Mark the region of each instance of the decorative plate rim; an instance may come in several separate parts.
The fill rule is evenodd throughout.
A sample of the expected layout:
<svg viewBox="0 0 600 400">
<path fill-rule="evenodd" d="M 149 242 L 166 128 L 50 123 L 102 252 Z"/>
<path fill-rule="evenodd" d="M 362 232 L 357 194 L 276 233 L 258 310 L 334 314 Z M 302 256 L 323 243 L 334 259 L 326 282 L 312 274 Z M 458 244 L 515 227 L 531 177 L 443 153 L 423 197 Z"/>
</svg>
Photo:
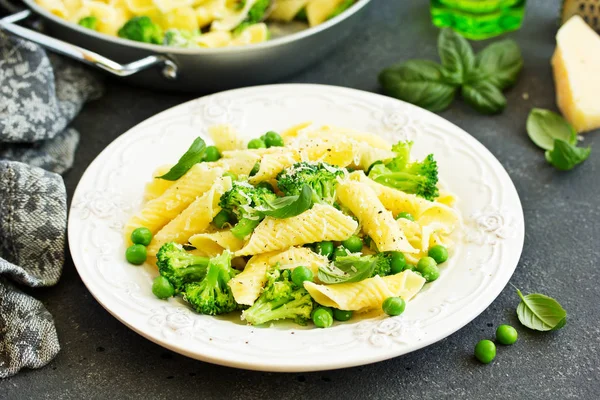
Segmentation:
<svg viewBox="0 0 600 400">
<path fill-rule="evenodd" d="M 69 214 L 68 239 L 73 261 L 82 280 L 95 299 L 112 315 L 131 329 L 148 339 L 168 349 L 193 358 L 221 365 L 252 370 L 283 372 L 305 372 L 350 367 L 382 361 L 423 348 L 452 334 L 473 320 L 491 304 L 505 287 L 517 266 L 524 243 L 524 216 L 519 196 L 507 172 L 489 150 L 462 129 L 439 116 L 409 104 L 377 94 L 341 87 L 310 84 L 278 84 L 231 90 L 195 99 L 166 110 L 142 122 L 118 137 L 101 152 L 85 171 L 74 193 Z M 199 316 L 190 317 L 178 304 L 170 302 L 147 312 L 157 311 L 150 317 L 123 309 L 115 292 L 108 292 L 95 277 L 82 245 L 82 232 L 87 232 L 83 227 L 92 223 L 78 214 L 86 193 L 84 188 L 98 171 L 102 171 L 101 161 L 126 144 L 127 140 L 135 137 L 171 115 L 189 115 L 190 121 L 194 116 L 189 114 L 220 100 L 228 104 L 232 98 L 255 98 L 263 101 L 265 93 L 284 96 L 293 92 L 298 99 L 304 96 L 339 98 L 339 104 L 332 104 L 333 109 L 362 101 L 375 109 L 389 107 L 391 111 L 378 116 L 382 119 L 394 118 L 401 113 L 418 116 L 416 127 L 410 127 L 418 133 L 446 130 L 470 147 L 495 175 L 501 195 L 510 199 L 512 219 L 506 221 L 502 210 L 478 211 L 467 217 L 477 229 L 466 235 L 465 242 L 476 249 L 480 246 L 502 246 L 502 241 L 510 244 L 510 250 L 500 255 L 492 280 L 488 281 L 485 292 L 478 295 L 475 304 L 468 303 L 469 311 L 453 316 L 453 321 L 444 325 L 444 329 L 432 333 L 419 326 L 428 319 L 414 320 L 399 317 L 382 319 L 378 317 L 347 325 L 351 336 L 356 335 L 362 339 L 345 344 L 351 351 L 349 355 L 324 357 L 310 352 L 287 357 L 261 354 L 257 349 L 241 355 L 235 350 L 245 338 L 236 337 L 229 350 L 210 342 L 190 344 L 189 335 L 195 335 L 196 321 L 208 321 Z M 185 330 L 186 337 L 167 337 L 158 330 L 149 329 L 148 321 L 155 317 L 161 324 L 172 315 L 181 320 L 168 322 L 170 328 L 165 332 L 177 334 Z M 446 298 L 430 310 L 433 320 L 446 309 L 468 298 L 471 294 L 461 299 Z M 307 340 L 319 337 L 324 330 L 284 330 L 270 329 L 271 332 L 297 333 L 293 340 L 301 336 Z M 411 325 L 421 336 L 410 343 L 388 348 L 387 344 L 411 334 Z M 256 337 L 257 342 L 272 334 L 261 332 L 266 328 L 243 327 L 250 331 L 246 345 Z M 331 335 L 344 331 L 336 327 L 326 331 Z M 166 308 L 176 310 L 166 316 L 161 314 Z M 386 134 L 397 137 L 400 130 L 390 133 L 384 128 Z M 436 134 L 445 142 L 446 131 Z M 231 324 L 226 330 L 237 330 L 237 324 Z M 486 190 L 493 191 L 495 185 L 487 184 Z M 497 258 L 493 249 L 488 261 Z M 224 115 L 229 118 L 232 109 L 226 109 Z M 377 341 L 383 341 L 387 346 L 379 347 Z M 278 339 L 284 338 L 283 334 L 273 334 Z M 402 125 L 393 120 L 389 125 Z M 134 290 L 122 286 L 121 291 Z M 444 321 L 431 322 L 430 327 Z M 370 340 L 370 347 L 363 343 Z M 483 261 L 477 265 L 483 269 Z M 424 119 L 423 127 L 418 124 Z M 140 293 L 129 294 L 134 297 Z M 278 107 L 277 100 L 272 101 Z"/>
</svg>

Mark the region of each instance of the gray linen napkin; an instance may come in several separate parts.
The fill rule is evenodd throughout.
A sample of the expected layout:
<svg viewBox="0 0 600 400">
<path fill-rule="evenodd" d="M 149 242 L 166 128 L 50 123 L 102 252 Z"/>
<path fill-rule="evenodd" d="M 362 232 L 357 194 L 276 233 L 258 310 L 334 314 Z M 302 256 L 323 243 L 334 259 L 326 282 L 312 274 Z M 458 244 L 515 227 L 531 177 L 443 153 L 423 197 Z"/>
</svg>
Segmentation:
<svg viewBox="0 0 600 400">
<path fill-rule="evenodd" d="M 54 358 L 60 348 L 52 317 L 40 301 L 21 291 L 17 285 L 33 287 L 51 286 L 59 281 L 64 260 L 67 210 L 66 190 L 60 174 L 72 166 L 74 153 L 79 140 L 79 132 L 67 127 L 86 101 L 101 95 L 101 86 L 97 79 L 86 70 L 61 58 L 48 54 L 35 44 L 6 36 L 0 31 L 0 378 L 14 375 L 22 368 L 40 368 Z"/>
</svg>

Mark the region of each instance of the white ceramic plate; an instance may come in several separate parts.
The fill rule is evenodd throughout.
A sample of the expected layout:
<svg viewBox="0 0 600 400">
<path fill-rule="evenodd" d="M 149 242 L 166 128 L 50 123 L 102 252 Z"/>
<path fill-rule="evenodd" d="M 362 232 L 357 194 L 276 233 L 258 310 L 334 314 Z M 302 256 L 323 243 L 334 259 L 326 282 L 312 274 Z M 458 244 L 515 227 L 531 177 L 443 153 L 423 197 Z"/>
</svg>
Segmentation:
<svg viewBox="0 0 600 400">
<path fill-rule="evenodd" d="M 191 101 L 154 116 L 119 137 L 101 153 L 84 174 L 74 195 L 69 219 L 69 240 L 72 256 L 82 280 L 96 299 L 119 320 L 143 336 L 171 350 L 201 360 L 228 366 L 267 371 L 309 371 L 348 367 L 389 359 L 429 345 L 453 333 L 475 318 L 496 298 L 513 274 L 521 253 L 524 237 L 524 219 L 518 195 L 506 171 L 487 149 L 461 129 L 438 116 L 409 104 L 378 95 L 344 88 L 315 85 L 273 85 L 229 91 Z M 441 181 L 460 199 L 457 205 L 464 218 L 463 234 L 451 259 L 442 269 L 441 278 L 426 287 L 410 304 L 402 316 L 391 318 L 378 317 L 336 324 L 330 329 L 309 329 L 288 325 L 265 328 L 248 327 L 237 320 L 198 315 L 177 298 L 162 302 L 151 294 L 151 282 L 156 273 L 151 267 L 135 267 L 124 261 L 123 223 L 140 207 L 144 187 L 156 166 L 175 162 L 199 134 L 207 140 L 206 129 L 213 124 L 230 123 L 250 139 L 270 130 L 279 130 L 307 120 L 377 133 L 392 141 L 410 139 L 415 141 L 414 152 L 419 158 L 433 151 L 439 164 Z"/>
</svg>

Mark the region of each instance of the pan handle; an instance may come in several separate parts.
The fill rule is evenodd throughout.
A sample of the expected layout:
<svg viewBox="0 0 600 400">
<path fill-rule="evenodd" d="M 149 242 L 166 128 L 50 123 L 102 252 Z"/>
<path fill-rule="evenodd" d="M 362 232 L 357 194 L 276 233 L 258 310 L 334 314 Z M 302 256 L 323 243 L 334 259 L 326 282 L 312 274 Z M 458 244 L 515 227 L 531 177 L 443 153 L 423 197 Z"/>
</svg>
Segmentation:
<svg viewBox="0 0 600 400">
<path fill-rule="evenodd" d="M 111 60 L 96 53 L 23 27 L 15 24 L 17 22 L 28 18 L 31 14 L 31 10 L 25 10 L 1 19 L 0 20 L 0 29 L 20 38 L 33 42 L 52 51 L 69 57 L 104 70 L 112 74 L 122 77 L 126 77 L 155 66 L 162 66 L 162 74 L 166 79 L 173 80 L 177 78 L 178 72 L 178 67 L 172 60 L 165 56 L 161 55 L 152 55 L 127 64 L 121 64 Z"/>
</svg>

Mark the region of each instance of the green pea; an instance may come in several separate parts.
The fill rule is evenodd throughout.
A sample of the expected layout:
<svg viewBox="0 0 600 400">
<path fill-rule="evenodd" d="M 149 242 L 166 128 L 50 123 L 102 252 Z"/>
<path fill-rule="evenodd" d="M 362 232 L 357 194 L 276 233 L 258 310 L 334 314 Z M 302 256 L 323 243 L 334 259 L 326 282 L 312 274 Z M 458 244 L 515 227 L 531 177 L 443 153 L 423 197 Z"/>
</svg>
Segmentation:
<svg viewBox="0 0 600 400">
<path fill-rule="evenodd" d="M 256 149 L 265 148 L 267 147 L 265 143 L 262 139 L 258 138 L 254 139 L 253 139 L 248 142 L 248 149 Z"/>
<path fill-rule="evenodd" d="M 428 282 L 434 281 L 439 278 L 440 272 L 436 262 L 432 257 L 422 257 L 418 262 L 416 268 Z"/>
<path fill-rule="evenodd" d="M 163 276 L 159 276 L 154 279 L 152 286 L 152 291 L 155 296 L 161 299 L 166 299 L 175 295 L 175 290 L 172 284 Z"/>
<path fill-rule="evenodd" d="M 225 225 L 231 221 L 231 213 L 226 210 L 223 209 L 214 217 L 213 222 L 214 224 L 217 228 L 222 229 Z"/>
<path fill-rule="evenodd" d="M 396 274 L 401 272 L 405 270 L 407 265 L 406 259 L 403 253 L 398 251 L 394 251 L 389 253 L 390 260 L 391 272 L 392 274 Z"/>
<path fill-rule="evenodd" d="M 440 245 L 436 245 L 432 247 L 431 247 L 428 252 L 428 256 L 432 258 L 436 261 L 437 264 L 440 264 L 444 262 L 448 259 L 448 251 L 445 246 Z"/>
<path fill-rule="evenodd" d="M 413 215 L 407 212 L 400 212 L 396 217 L 397 220 L 402 218 L 405 219 L 412 221 L 414 221 L 414 219 Z"/>
<path fill-rule="evenodd" d="M 360 237 L 354 235 L 352 236 L 351 236 L 347 239 L 341 242 L 344 247 L 349 251 L 352 253 L 362 252 L 363 243 Z"/>
<path fill-rule="evenodd" d="M 292 281 L 295 285 L 299 287 L 303 287 L 304 281 L 313 281 L 314 275 L 312 271 L 308 268 L 304 266 L 300 266 L 293 269 L 291 276 Z"/>
<path fill-rule="evenodd" d="M 333 254 L 332 259 L 334 260 L 338 257 L 342 257 L 347 256 L 350 254 L 346 248 L 342 246 L 338 246 L 333 252 Z"/>
<path fill-rule="evenodd" d="M 320 309 L 323 310 L 327 311 L 332 317 L 333 319 L 333 309 L 330 307 L 320 306 L 319 304 L 311 313 L 311 318 L 313 317 L 315 312 Z"/>
<path fill-rule="evenodd" d="M 265 142 L 267 148 L 274 147 L 282 147 L 284 146 L 284 142 L 282 137 L 277 133 L 273 131 L 269 131 L 264 135 L 260 138 Z"/>
<path fill-rule="evenodd" d="M 346 321 L 350 320 L 354 312 L 350 311 L 336 309 L 333 309 L 333 318 L 338 321 Z"/>
<path fill-rule="evenodd" d="M 332 314 L 329 310 L 319 307 L 314 312 L 312 318 L 314 323 L 316 327 L 322 328 L 326 328 L 330 327 L 333 323 L 333 318 Z"/>
<path fill-rule="evenodd" d="M 223 175 L 223 177 L 230 177 L 232 181 L 236 181 L 237 179 L 237 175 L 231 172 L 225 172 Z"/>
<path fill-rule="evenodd" d="M 391 316 L 396 316 L 400 315 L 404 312 L 406 305 L 405 301 L 400 297 L 389 297 L 382 303 L 382 308 L 385 313 Z"/>
<path fill-rule="evenodd" d="M 481 363 L 487 364 L 493 361 L 496 355 L 496 346 L 492 341 L 488 340 L 482 340 L 477 343 L 474 352 L 475 356 Z"/>
<path fill-rule="evenodd" d="M 218 160 L 221 158 L 221 154 L 216 146 L 209 146 L 205 149 L 204 160 L 204 161 L 209 162 L 213 162 Z"/>
<path fill-rule="evenodd" d="M 516 342 L 518 338 L 518 334 L 515 328 L 509 325 L 504 324 L 497 327 L 496 333 L 496 339 L 500 344 L 507 345 L 511 345 Z"/>
<path fill-rule="evenodd" d="M 315 252 L 319 254 L 327 257 L 331 257 L 334 252 L 334 247 L 333 242 L 329 241 L 323 241 L 325 242 L 320 242 L 315 245 Z"/>
<path fill-rule="evenodd" d="M 260 163 L 255 163 L 255 164 L 250 172 L 249 176 L 253 176 L 257 174 L 259 172 L 260 168 Z"/>
<path fill-rule="evenodd" d="M 135 229 L 131 234 L 131 240 L 134 244 L 138 244 L 142 245 L 147 246 L 149 245 L 151 241 L 153 236 L 151 231 L 147 228 L 143 227 L 142 227 Z"/>
<path fill-rule="evenodd" d="M 127 261 L 132 264 L 137 265 L 141 265 L 146 261 L 147 257 L 147 251 L 145 246 L 141 244 L 135 244 L 127 248 L 125 256 Z"/>
</svg>

